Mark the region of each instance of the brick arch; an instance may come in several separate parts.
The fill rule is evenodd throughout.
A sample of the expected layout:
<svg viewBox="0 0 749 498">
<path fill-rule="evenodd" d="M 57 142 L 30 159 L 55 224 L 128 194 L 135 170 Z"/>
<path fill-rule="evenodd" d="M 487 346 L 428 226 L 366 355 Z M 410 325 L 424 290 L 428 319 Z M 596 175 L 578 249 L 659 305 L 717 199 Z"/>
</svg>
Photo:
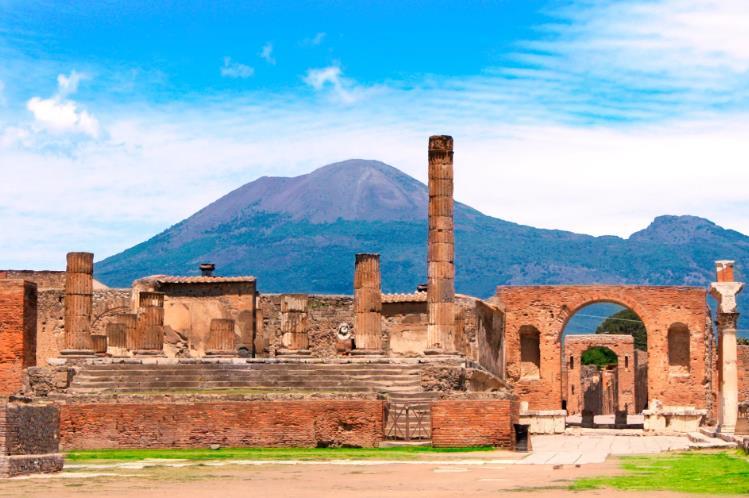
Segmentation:
<svg viewBox="0 0 749 498">
<path fill-rule="evenodd" d="M 710 401 L 710 368 L 707 351 L 706 320 L 709 316 L 706 289 L 693 287 L 655 286 L 582 285 L 578 286 L 502 286 L 497 289 L 496 301 L 505 311 L 506 372 L 509 380 L 514 382 L 516 392 L 521 400 L 528 401 L 531 409 L 561 409 L 563 396 L 562 379 L 562 333 L 570 317 L 586 305 L 598 302 L 613 302 L 629 308 L 641 318 L 646 328 L 649 354 L 648 359 L 651 374 L 648 380 L 648 400 L 661 400 L 666 405 L 682 406 L 687 405 L 705 409 Z M 692 332 L 690 340 L 690 371 L 688 376 L 668 376 L 667 335 L 669 326 L 676 321 L 685 323 Z M 519 341 L 518 330 L 521 325 L 532 325 L 541 332 L 541 363 L 543 367 L 538 379 L 525 381 L 519 378 Z"/>
<path fill-rule="evenodd" d="M 559 333 L 560 342 L 569 321 L 569 320 L 584 308 L 594 304 L 605 303 L 620 305 L 634 312 L 640 319 L 643 323 L 647 332 L 648 327 L 643 316 L 646 312 L 640 304 L 628 299 L 616 298 L 596 298 L 595 300 L 575 304 L 574 308 L 571 309 L 567 306 L 563 306 L 563 323 Z"/>
</svg>

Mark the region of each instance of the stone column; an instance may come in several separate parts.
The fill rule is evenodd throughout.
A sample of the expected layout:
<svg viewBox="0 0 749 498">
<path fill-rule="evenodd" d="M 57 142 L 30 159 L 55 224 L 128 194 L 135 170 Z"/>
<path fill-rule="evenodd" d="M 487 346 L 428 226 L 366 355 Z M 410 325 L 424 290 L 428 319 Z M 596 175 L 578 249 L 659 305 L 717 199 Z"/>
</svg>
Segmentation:
<svg viewBox="0 0 749 498">
<path fill-rule="evenodd" d="M 67 254 L 67 265 L 66 269 L 64 330 L 65 348 L 60 354 L 64 355 L 90 355 L 94 354 L 90 328 L 93 302 L 93 253 L 72 252 Z"/>
<path fill-rule="evenodd" d="M 455 295 L 454 274 L 454 221 L 453 190 L 453 139 L 449 136 L 432 136 L 429 140 L 428 158 L 429 162 L 428 253 L 428 282 L 427 297 L 428 309 L 427 354 L 454 353 L 455 314 L 454 305 Z"/>
<path fill-rule="evenodd" d="M 108 350 L 106 351 L 112 354 L 112 356 L 118 357 L 125 356 L 126 352 L 126 346 L 127 328 L 125 324 L 120 322 L 112 322 L 107 324 L 106 331 Z"/>
<path fill-rule="evenodd" d="M 736 331 L 739 315 L 737 308 L 736 297 L 743 288 L 743 283 L 735 282 L 733 275 L 733 261 L 716 261 L 717 281 L 711 284 L 710 293 L 718 302 L 717 320 L 720 354 L 720 387 L 718 421 L 718 432 L 730 434 L 734 433 L 738 412 L 738 386 L 737 363 Z"/>
<path fill-rule="evenodd" d="M 307 295 L 299 294 L 288 294 L 281 297 L 281 317 L 282 349 L 276 352 L 277 354 L 284 355 L 305 355 L 309 354 L 309 340 L 307 331 L 308 319 L 307 315 L 308 299 Z"/>
<path fill-rule="evenodd" d="M 382 308 L 381 285 L 380 258 L 379 254 L 356 254 L 355 259 L 354 290 L 354 341 L 355 345 L 354 354 L 382 354 L 382 327 L 381 320 Z"/>
<path fill-rule="evenodd" d="M 139 307 L 137 319 L 137 326 L 135 354 L 140 355 L 158 355 L 163 354 L 164 330 L 163 324 L 164 320 L 164 294 L 159 292 L 148 292 L 142 291 L 139 295 Z"/>
<path fill-rule="evenodd" d="M 131 352 L 137 349 L 140 342 L 138 337 L 137 314 L 132 313 L 130 314 L 125 314 L 119 317 L 119 322 L 124 325 L 125 331 L 125 348 Z"/>
<path fill-rule="evenodd" d="M 207 355 L 230 356 L 236 355 L 236 344 L 235 321 L 231 319 L 212 319 L 210 323 L 210 328 L 205 350 Z"/>
</svg>

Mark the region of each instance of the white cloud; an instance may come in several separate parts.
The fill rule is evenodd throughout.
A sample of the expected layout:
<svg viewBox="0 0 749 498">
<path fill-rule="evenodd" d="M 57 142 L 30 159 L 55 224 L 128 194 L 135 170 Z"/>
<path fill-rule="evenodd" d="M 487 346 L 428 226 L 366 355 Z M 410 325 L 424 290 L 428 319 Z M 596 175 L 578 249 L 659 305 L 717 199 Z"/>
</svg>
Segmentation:
<svg viewBox="0 0 749 498">
<path fill-rule="evenodd" d="M 348 104 L 355 102 L 358 98 L 358 90 L 355 84 L 350 80 L 343 77 L 341 67 L 336 65 L 326 67 L 309 69 L 303 79 L 305 83 L 317 91 L 323 91 L 329 88 L 334 96 L 341 102 Z"/>
<path fill-rule="evenodd" d="M 55 95 L 49 98 L 33 97 L 28 100 L 26 107 L 33 114 L 36 125 L 41 126 L 44 130 L 56 133 L 68 133 L 83 134 L 95 138 L 99 136 L 100 130 L 98 120 L 87 111 L 79 109 L 79 105 L 75 102 L 65 98 L 76 92 L 82 75 L 73 70 L 69 76 L 62 74 L 58 75 L 58 89 Z"/>
<path fill-rule="evenodd" d="M 326 32 L 317 32 L 313 37 L 304 39 L 302 42 L 302 45 L 317 46 L 321 44 L 324 40 L 326 36 Z"/>
<path fill-rule="evenodd" d="M 231 78 L 239 78 L 244 79 L 253 76 L 254 72 L 254 68 L 244 64 L 233 61 L 227 55 L 224 59 L 224 63 L 220 70 L 221 76 Z"/>
<path fill-rule="evenodd" d="M 273 47 L 272 43 L 268 42 L 262 48 L 259 56 L 268 63 L 272 65 L 276 65 L 276 61 L 273 55 Z"/>
</svg>

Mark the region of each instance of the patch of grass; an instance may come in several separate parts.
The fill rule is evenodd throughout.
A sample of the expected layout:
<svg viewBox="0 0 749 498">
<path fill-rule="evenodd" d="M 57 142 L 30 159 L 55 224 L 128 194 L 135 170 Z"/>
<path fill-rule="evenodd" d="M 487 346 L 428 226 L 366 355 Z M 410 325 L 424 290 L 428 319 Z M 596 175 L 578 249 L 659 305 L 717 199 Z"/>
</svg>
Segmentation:
<svg viewBox="0 0 749 498">
<path fill-rule="evenodd" d="M 438 453 L 456 453 L 480 451 L 491 451 L 495 448 L 482 446 L 482 447 L 448 448 L 418 447 L 401 447 L 369 449 L 365 448 L 222 448 L 217 450 L 203 449 L 119 449 L 72 451 L 65 455 L 67 461 L 74 462 L 113 461 L 134 461 L 148 459 L 222 460 L 229 459 L 260 460 L 321 460 L 344 459 L 383 459 L 394 460 L 411 458 L 415 456 Z"/>
<path fill-rule="evenodd" d="M 712 495 L 727 494 L 749 494 L 749 459 L 737 452 L 695 453 L 681 453 L 668 456 L 634 457 L 623 457 L 621 465 L 627 474 L 619 476 L 588 478 L 578 480 L 570 487 L 574 490 L 587 490 L 607 487 L 630 491 L 663 490 L 688 493 L 700 493 Z"/>
</svg>

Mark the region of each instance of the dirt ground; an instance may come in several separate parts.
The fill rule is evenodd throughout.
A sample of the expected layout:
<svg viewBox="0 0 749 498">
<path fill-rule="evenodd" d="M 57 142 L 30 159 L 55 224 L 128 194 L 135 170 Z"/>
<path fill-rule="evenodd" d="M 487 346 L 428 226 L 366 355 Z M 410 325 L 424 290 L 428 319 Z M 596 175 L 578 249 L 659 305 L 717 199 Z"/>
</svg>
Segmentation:
<svg viewBox="0 0 749 498">
<path fill-rule="evenodd" d="M 333 465 L 329 464 L 299 465 L 268 464 L 263 466 L 206 463 L 173 468 L 162 466 L 142 469 L 82 468 L 70 470 L 54 477 L 0 481 L 0 496 L 51 497 L 97 496 L 142 498 L 171 496 L 181 498 L 206 497 L 235 497 L 258 496 L 271 498 L 318 497 L 411 497 L 419 495 L 437 498 L 517 496 L 552 497 L 567 496 L 584 497 L 605 496 L 609 498 L 632 496 L 656 497 L 697 496 L 660 492 L 620 492 L 607 489 L 574 493 L 563 488 L 578 477 L 616 474 L 620 471 L 614 458 L 605 463 L 581 466 L 521 465 L 461 465 L 459 461 L 449 465 L 434 463 L 416 465 L 396 462 L 379 465 Z"/>
</svg>

